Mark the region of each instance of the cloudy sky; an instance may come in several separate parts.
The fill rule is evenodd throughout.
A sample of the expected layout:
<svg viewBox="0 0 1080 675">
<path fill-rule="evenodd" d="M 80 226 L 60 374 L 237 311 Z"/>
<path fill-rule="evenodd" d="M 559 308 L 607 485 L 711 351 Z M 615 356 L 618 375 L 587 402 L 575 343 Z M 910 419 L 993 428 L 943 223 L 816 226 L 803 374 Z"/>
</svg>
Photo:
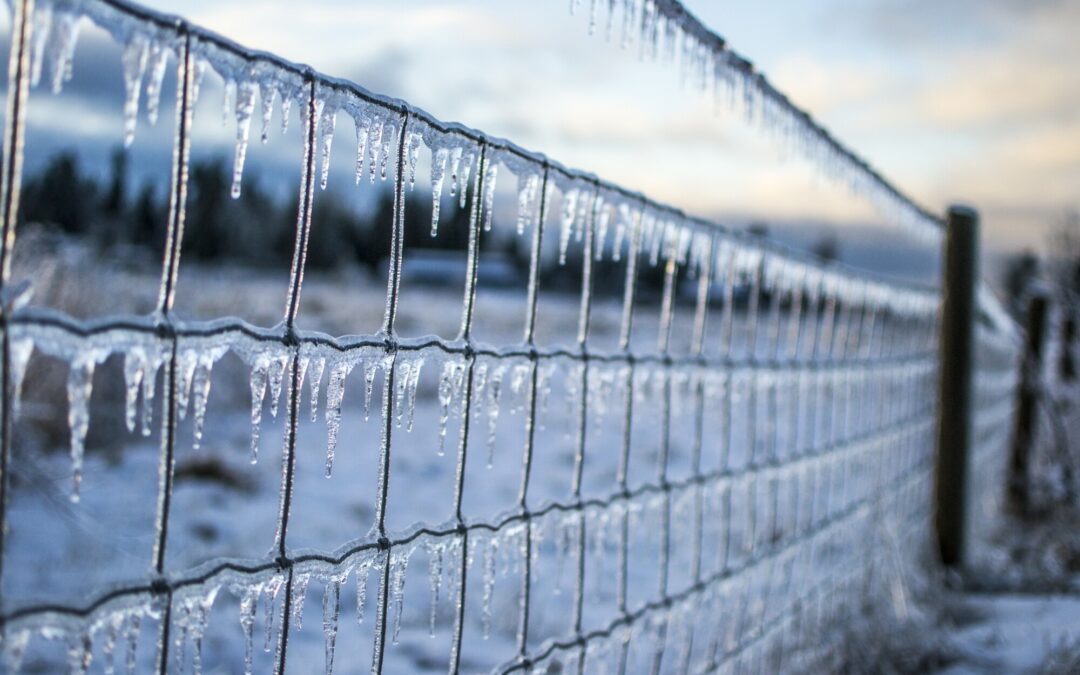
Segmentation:
<svg viewBox="0 0 1080 675">
<path fill-rule="evenodd" d="M 841 186 L 825 183 L 807 162 L 787 156 L 766 134 L 679 83 L 671 67 L 642 61 L 636 52 L 587 34 L 589 0 L 581 0 L 576 16 L 568 15 L 568 0 L 320 0 L 301 4 L 290 0 L 144 0 L 151 6 L 183 16 L 241 42 L 355 81 L 377 92 L 401 97 L 446 120 L 461 121 L 696 213 L 743 225 L 752 220 L 793 223 L 826 221 L 841 226 L 883 224 L 864 201 Z M 844 0 L 749 2 L 690 0 L 686 5 L 768 75 L 778 87 L 926 207 L 939 213 L 952 201 L 970 202 L 983 212 L 989 246 L 1004 250 L 1043 245 L 1044 233 L 1069 208 L 1080 207 L 1080 41 L 1080 3 L 1063 0 Z"/>
</svg>

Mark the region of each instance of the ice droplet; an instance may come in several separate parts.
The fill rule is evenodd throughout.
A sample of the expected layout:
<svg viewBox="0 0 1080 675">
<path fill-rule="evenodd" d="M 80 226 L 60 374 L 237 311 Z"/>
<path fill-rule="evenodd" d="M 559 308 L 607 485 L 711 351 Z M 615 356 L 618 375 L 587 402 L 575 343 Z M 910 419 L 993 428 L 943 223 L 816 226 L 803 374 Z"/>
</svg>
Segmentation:
<svg viewBox="0 0 1080 675">
<path fill-rule="evenodd" d="M 237 125 L 232 184 L 230 194 L 233 199 L 239 198 L 241 194 L 241 182 L 245 163 L 250 131 L 251 119 L 254 111 L 255 99 L 258 87 L 255 83 L 246 81 L 240 84 L 237 89 L 236 96 L 235 116 Z"/>
</svg>

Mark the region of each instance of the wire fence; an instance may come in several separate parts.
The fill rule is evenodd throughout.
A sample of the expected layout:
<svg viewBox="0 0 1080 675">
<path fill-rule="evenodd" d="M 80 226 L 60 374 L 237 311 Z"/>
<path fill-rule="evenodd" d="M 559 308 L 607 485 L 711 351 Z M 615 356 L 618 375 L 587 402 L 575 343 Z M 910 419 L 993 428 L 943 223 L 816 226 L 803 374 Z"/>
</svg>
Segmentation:
<svg viewBox="0 0 1080 675">
<path fill-rule="evenodd" d="M 814 651 L 815 637 L 912 563 L 928 541 L 937 403 L 939 290 L 873 276 L 726 230 L 520 148 L 262 52 L 251 51 L 189 23 L 116 0 L 33 2 L 14 2 L 3 164 L 3 381 L 0 533 L 34 526 L 12 512 L 13 427 L 29 362 L 46 356 L 66 363 L 73 499 L 80 496 L 95 370 L 114 356 L 123 361 L 128 429 L 161 428 L 153 544 L 144 554 L 149 570 L 83 591 L 80 602 L 12 603 L 9 564 L 0 569 L 3 654 L 12 673 L 28 658 L 47 664 L 53 646 L 77 673 L 93 665 L 168 672 L 217 664 L 225 669 L 309 669 L 311 651 L 298 651 L 305 598 L 321 586 L 326 667 L 370 659 L 371 671 L 678 672 L 811 670 L 829 655 Z M 176 64 L 177 102 L 167 235 L 156 310 L 148 316 L 109 316 L 91 320 L 25 305 L 32 286 L 11 277 L 29 90 L 49 61 L 55 90 L 70 76 L 78 25 L 89 20 L 123 45 L 129 134 L 143 89 L 155 111 L 167 63 Z M 295 244 L 282 322 L 267 328 L 223 316 L 206 321 L 180 320 L 173 310 L 180 269 L 195 101 L 207 70 L 220 76 L 238 121 L 237 182 L 257 97 L 267 117 L 276 99 L 299 110 L 304 138 Z M 215 557 L 192 567 L 170 563 L 179 421 L 191 417 L 199 442 L 215 365 L 231 353 L 247 364 L 252 401 L 252 451 L 257 452 L 264 409 L 283 412 L 280 488 L 272 551 L 261 558 Z M 339 114 L 352 119 L 357 130 L 357 176 L 388 179 L 394 200 L 382 329 L 373 335 L 336 337 L 302 328 L 301 293 L 316 197 Z M 353 485 L 374 503 L 373 528 L 341 538 L 335 550 L 297 548 L 293 515 L 301 501 L 318 497 L 297 489 L 303 386 L 308 383 L 313 412 L 323 389 L 328 433 L 326 472 L 332 472 L 347 377 L 363 372 L 366 399 L 379 402 L 376 469 Z M 441 204 L 444 181 L 469 212 L 467 266 L 458 333 L 411 339 L 398 336 L 407 197 L 420 163 L 429 163 L 433 204 Z M 1015 337 L 992 300 L 984 300 L 979 331 L 974 497 L 992 508 L 999 492 L 1017 370 Z M 516 179 L 517 232 L 528 241 L 529 267 L 520 336 L 493 344 L 475 339 L 477 288 L 486 231 L 514 226 L 496 213 L 496 180 Z M 429 437 L 455 461 L 449 520 L 433 510 L 411 527 L 392 526 L 392 509 L 420 496 L 423 476 L 390 477 L 415 416 L 424 363 L 440 363 Z M 538 342 L 545 257 L 553 250 L 561 266 L 581 265 L 568 347 Z M 426 559 L 432 629 L 448 622 L 447 638 L 426 662 L 391 648 L 418 627 L 406 617 L 405 580 L 416 555 Z M 502 433 L 516 426 L 516 497 L 507 508 L 465 506 L 469 494 L 488 489 L 470 468 L 508 444 Z M 596 265 L 615 264 L 622 275 L 613 348 L 599 349 L 594 340 Z M 567 492 L 560 498 L 539 498 L 536 469 L 552 455 L 551 429 L 568 432 Z M 371 586 L 374 614 L 364 639 L 338 625 L 343 586 L 356 585 L 359 620 Z M 663 277 L 658 303 L 641 301 L 641 278 L 652 269 Z M 262 616 L 267 656 L 256 649 L 255 624 Z M 222 642 L 239 647 L 234 657 L 218 655 Z M 569 570 L 566 590 L 550 587 Z"/>
</svg>

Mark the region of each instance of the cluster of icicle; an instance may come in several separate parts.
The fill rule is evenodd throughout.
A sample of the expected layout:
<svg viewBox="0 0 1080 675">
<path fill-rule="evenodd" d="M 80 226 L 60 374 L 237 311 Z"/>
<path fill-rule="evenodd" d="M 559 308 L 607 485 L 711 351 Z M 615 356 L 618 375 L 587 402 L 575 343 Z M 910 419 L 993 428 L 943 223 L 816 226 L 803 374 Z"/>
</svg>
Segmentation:
<svg viewBox="0 0 1080 675">
<path fill-rule="evenodd" d="M 290 617 L 281 617 L 288 573 L 273 569 L 252 575 L 228 572 L 201 584 L 183 587 L 173 593 L 169 652 L 175 672 L 202 673 L 203 643 L 211 613 L 222 589 L 230 591 L 237 604 L 238 622 L 244 645 L 244 673 L 253 673 L 257 649 L 272 653 L 281 643 L 284 620 L 290 621 L 292 629 L 301 630 L 310 583 L 322 586 L 321 619 L 325 643 L 325 671 L 329 675 L 333 670 L 344 587 L 354 585 L 355 620 L 363 625 L 375 605 L 373 660 L 378 661 L 381 643 L 398 644 L 405 607 L 406 579 L 409 565 L 418 549 L 426 557 L 429 600 L 428 620 L 430 635 L 435 635 L 441 619 L 440 607 L 449 608 L 460 599 L 462 572 L 462 539 L 454 534 L 439 536 L 426 535 L 385 551 L 372 547 L 347 555 L 341 563 L 297 562 L 292 572 Z M 32 637 L 67 643 L 71 673 L 86 673 L 98 653 L 105 673 L 141 671 L 149 654 L 140 654 L 139 641 L 158 629 L 144 626 L 149 621 L 159 622 L 164 615 L 160 600 L 146 595 L 133 595 L 124 600 L 107 603 L 87 618 L 56 623 L 31 621 L 7 627 L 0 651 L 5 672 L 18 673 Z M 530 542 L 534 564 L 543 545 L 556 550 L 559 573 L 551 592 L 560 593 L 567 587 L 564 571 L 576 569 L 578 531 L 583 515 L 562 512 L 535 522 L 530 532 L 524 523 L 511 524 L 494 531 L 478 530 L 471 534 L 465 562 L 469 569 L 477 568 L 481 577 L 479 622 L 484 640 L 491 636 L 496 579 L 520 577 Z M 627 512 L 618 504 L 608 510 L 596 509 L 589 512 L 590 549 L 601 567 L 614 535 L 606 532 Z M 659 512 L 654 505 L 651 525 L 658 524 Z M 637 514 L 641 507 L 634 505 L 629 512 Z M 389 587 L 380 588 L 385 577 Z"/>
<path fill-rule="evenodd" d="M 849 186 L 854 193 L 865 196 L 885 215 L 923 240 L 934 243 L 940 240 L 941 226 L 937 220 L 894 188 L 861 158 L 843 145 L 804 111 L 795 106 L 743 57 L 734 52 L 717 36 L 702 24 L 678 2 L 669 0 L 570 0 L 571 14 L 577 11 L 579 4 L 588 3 L 589 34 L 593 34 L 601 27 L 608 40 L 618 39 L 624 49 L 636 48 L 641 58 L 671 64 L 677 69 L 682 82 L 713 96 L 721 107 L 740 108 L 749 121 L 759 124 L 784 147 L 809 158 L 828 178 Z"/>
<path fill-rule="evenodd" d="M 358 369 L 364 380 L 363 413 L 369 416 L 378 376 L 390 368 L 396 368 L 392 413 L 396 427 L 412 430 L 419 378 L 425 361 L 423 353 L 391 359 L 382 348 L 355 346 L 342 348 L 306 343 L 296 352 L 276 339 L 262 340 L 237 332 L 227 332 L 213 337 L 183 337 L 177 342 L 174 387 L 178 420 L 192 416 L 192 446 L 198 450 L 202 440 L 214 365 L 231 350 L 249 366 L 251 398 L 251 461 L 257 461 L 263 410 L 268 406 L 272 417 L 278 416 L 283 390 L 288 390 L 293 358 L 298 359 L 296 391 L 302 391 L 306 382 L 310 393 L 310 418 L 318 420 L 320 395 L 325 385 L 324 417 L 327 429 L 326 474 L 331 475 L 339 435 L 347 376 Z M 128 430 L 148 437 L 153 432 L 154 399 L 158 381 L 170 357 L 171 343 L 148 332 L 113 329 L 81 337 L 60 327 L 30 323 L 12 327 L 11 351 L 13 406 L 17 416 L 25 370 L 35 350 L 68 363 L 67 396 L 73 478 L 72 501 L 79 500 L 85 446 L 96 367 L 114 354 L 122 355 L 125 384 L 125 419 Z"/>
</svg>

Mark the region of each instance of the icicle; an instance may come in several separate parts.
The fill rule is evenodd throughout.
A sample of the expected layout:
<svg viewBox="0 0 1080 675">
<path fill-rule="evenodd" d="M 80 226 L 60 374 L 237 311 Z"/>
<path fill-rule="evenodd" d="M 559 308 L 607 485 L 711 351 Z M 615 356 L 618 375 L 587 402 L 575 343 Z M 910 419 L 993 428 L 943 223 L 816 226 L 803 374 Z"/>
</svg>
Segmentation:
<svg viewBox="0 0 1080 675">
<path fill-rule="evenodd" d="M 444 363 L 440 381 L 438 395 L 440 406 L 439 437 L 437 453 L 440 457 L 445 454 L 445 440 L 452 401 L 458 388 L 456 384 L 463 378 L 464 369 L 462 365 L 452 361 Z"/>
<path fill-rule="evenodd" d="M 151 47 L 148 64 L 149 74 L 146 89 L 146 100 L 147 118 L 151 126 L 156 125 L 158 118 L 162 85 L 166 69 L 169 52 L 162 44 L 155 41 Z"/>
<path fill-rule="evenodd" d="M 457 195 L 459 188 L 459 176 L 461 168 L 461 163 L 463 152 L 462 147 L 454 147 L 450 154 L 450 161 L 451 181 L 449 193 L 452 198 Z"/>
<path fill-rule="evenodd" d="M 407 162 L 409 177 L 409 184 L 410 190 L 415 189 L 415 182 L 416 170 L 419 158 L 419 151 L 422 140 L 421 136 L 417 134 L 409 134 L 407 145 Z"/>
<path fill-rule="evenodd" d="M 571 189 L 566 192 L 564 198 L 559 243 L 559 265 L 565 265 L 567 260 L 567 254 L 570 240 L 573 229 L 578 200 L 580 193 L 577 189 Z"/>
<path fill-rule="evenodd" d="M 209 619 L 209 614 L 219 588 L 214 586 L 206 596 L 195 599 L 192 606 L 193 620 L 189 630 L 192 639 L 193 649 L 193 671 L 196 675 L 200 675 L 202 671 L 202 642 Z"/>
<path fill-rule="evenodd" d="M 385 181 L 388 176 L 388 163 L 391 156 L 396 154 L 393 149 L 395 142 L 395 135 L 400 131 L 391 123 L 387 123 L 382 136 L 382 143 L 380 169 L 380 180 Z"/>
<path fill-rule="evenodd" d="M 400 361 L 397 367 L 397 375 L 395 379 L 395 385 L 393 415 L 395 420 L 396 427 L 400 428 L 404 418 L 405 398 L 411 371 L 412 364 L 407 361 Z"/>
<path fill-rule="evenodd" d="M 178 353 L 176 366 L 177 378 L 175 383 L 177 411 L 180 421 L 186 419 L 195 370 L 198 363 L 198 353 L 194 350 L 185 350 Z"/>
<path fill-rule="evenodd" d="M 68 420 L 70 431 L 70 450 L 73 472 L 72 492 L 70 498 L 74 503 L 79 501 L 85 443 L 89 422 L 89 403 L 92 392 L 93 376 L 99 355 L 83 353 L 76 356 L 69 368 L 67 387 L 69 406 Z"/>
<path fill-rule="evenodd" d="M 281 133 L 284 134 L 287 132 L 292 104 L 292 97 L 280 92 L 281 104 Z"/>
<path fill-rule="evenodd" d="M 252 369 L 251 385 L 252 391 L 252 461 L 253 465 L 259 458 L 259 428 L 262 421 L 262 399 L 266 396 L 267 386 L 267 378 L 270 368 L 270 357 L 265 354 L 259 354 Z"/>
<path fill-rule="evenodd" d="M 483 178 L 483 194 L 484 198 L 483 203 L 484 211 L 483 230 L 486 232 L 492 230 L 493 220 L 493 211 L 498 165 L 495 161 L 487 160 L 487 169 Z"/>
<path fill-rule="evenodd" d="M 431 591 L 429 625 L 429 635 L 434 638 L 437 619 L 437 614 L 443 570 L 443 544 L 429 541 L 427 547 L 429 562 L 429 582 Z"/>
<path fill-rule="evenodd" d="M 144 369 L 142 377 L 142 409 L 141 432 L 144 437 L 149 437 L 152 432 L 153 404 L 156 391 L 157 374 L 162 362 L 162 356 L 157 352 Z"/>
<path fill-rule="evenodd" d="M 308 362 L 308 369 L 312 371 L 308 379 L 311 387 L 311 421 L 319 420 L 319 389 L 323 380 L 323 373 L 326 368 L 326 360 L 321 356 L 315 356 Z"/>
<path fill-rule="evenodd" d="M 356 581 L 357 585 L 356 600 L 356 615 L 358 624 L 362 624 L 364 620 L 364 613 L 366 600 L 368 575 L 374 561 L 370 558 L 363 558 L 356 567 Z"/>
<path fill-rule="evenodd" d="M 532 174 L 519 181 L 517 231 L 519 235 L 523 234 L 526 228 L 536 217 L 536 210 L 541 180 L 539 174 Z"/>
<path fill-rule="evenodd" d="M 265 636 L 263 648 L 265 652 L 270 652 L 272 647 L 273 627 L 275 610 L 276 596 L 283 586 L 285 581 L 284 577 L 280 575 L 274 575 L 267 583 L 263 589 L 264 605 L 264 620 Z"/>
<path fill-rule="evenodd" d="M 298 630 L 302 629 L 303 614 L 304 606 L 307 594 L 307 590 L 311 575 L 307 573 L 295 574 L 294 583 L 294 587 L 292 593 L 292 620 Z"/>
<path fill-rule="evenodd" d="M 378 170 L 378 160 L 383 141 L 383 136 L 385 132 L 385 124 L 382 120 L 377 120 L 368 127 L 368 144 L 370 148 L 371 161 L 369 167 L 369 179 L 371 184 L 375 183 L 377 168 Z"/>
<path fill-rule="evenodd" d="M 343 360 L 335 364 L 331 371 L 327 387 L 327 399 L 325 416 L 328 433 L 325 475 L 331 477 L 336 447 L 338 440 L 342 413 L 341 411 L 346 379 L 355 363 Z"/>
<path fill-rule="evenodd" d="M 236 97 L 235 116 L 237 125 L 232 184 L 230 193 L 233 199 L 239 198 L 241 194 L 241 183 L 248 145 L 251 120 L 254 111 L 255 97 L 259 87 L 254 82 L 243 82 L 237 89 Z"/>
<path fill-rule="evenodd" d="M 245 641 L 244 660 L 244 675 L 252 675 L 253 671 L 254 645 L 254 627 L 256 619 L 256 603 L 262 586 L 253 586 L 244 590 L 239 606 L 239 619 Z"/>
<path fill-rule="evenodd" d="M 326 675 L 331 675 L 333 670 L 334 656 L 338 626 L 340 602 L 340 590 L 342 579 L 338 578 L 332 578 L 326 582 L 323 598 L 323 627 L 325 646 L 325 669 Z"/>
<path fill-rule="evenodd" d="M 460 173 L 455 174 L 460 176 L 460 182 L 458 191 L 459 195 L 459 208 L 465 208 L 467 193 L 468 192 L 469 178 L 474 160 L 474 153 L 471 151 L 464 154 L 461 161 Z"/>
<path fill-rule="evenodd" d="M 424 364 L 424 358 L 421 356 L 413 360 L 411 367 L 405 393 L 406 403 L 406 431 L 411 432 L 413 428 L 413 424 L 415 412 L 417 392 L 421 370 Z"/>
<path fill-rule="evenodd" d="M 268 142 L 272 118 L 274 100 L 276 95 L 276 88 L 264 85 L 260 89 L 260 98 L 262 114 L 261 142 L 264 144 Z"/>
<path fill-rule="evenodd" d="M 369 418 L 374 387 L 374 383 L 377 372 L 377 364 L 373 361 L 365 365 L 365 381 L 364 404 L 364 419 L 366 422 Z M 384 394 L 389 397 L 389 391 Z"/>
<path fill-rule="evenodd" d="M 271 358 L 269 372 L 268 372 L 270 392 L 271 393 L 270 408 L 271 416 L 276 418 L 278 411 L 285 375 L 289 368 L 291 357 L 287 354 L 282 354 Z"/>
<path fill-rule="evenodd" d="M 235 109 L 234 102 L 236 98 L 237 82 L 233 79 L 228 79 L 224 84 L 223 92 L 222 111 L 222 125 L 227 126 L 230 119 L 235 113 Z"/>
<path fill-rule="evenodd" d="M 73 675 L 85 675 L 91 665 L 93 654 L 93 643 L 89 633 L 85 633 L 79 637 L 70 641 L 68 649 L 68 654 L 69 672 Z"/>
<path fill-rule="evenodd" d="M 79 31 L 81 26 L 80 17 L 69 13 L 62 13 L 54 19 L 51 33 L 49 54 L 52 65 L 52 90 L 54 94 L 59 94 L 64 84 L 71 79 L 73 72 L 73 59 Z"/>
<path fill-rule="evenodd" d="M 21 666 L 26 649 L 28 645 L 31 633 L 28 629 L 15 632 L 9 632 L 5 637 L 3 644 L 3 663 L 6 672 L 14 674 L 18 672 Z"/>
<path fill-rule="evenodd" d="M 411 551 L 406 551 L 391 558 L 390 589 L 394 615 L 391 638 L 394 645 L 398 645 L 404 605 L 406 574 Z"/>
<path fill-rule="evenodd" d="M 200 90 L 205 74 L 208 65 L 206 60 L 201 58 L 195 58 L 192 88 L 192 100 L 191 102 L 192 108 L 197 101 Z"/>
<path fill-rule="evenodd" d="M 201 353 L 193 377 L 193 391 L 192 398 L 194 445 L 195 450 L 200 447 L 204 425 L 208 399 L 211 387 L 211 377 L 213 365 L 224 353 L 224 347 Z"/>
<path fill-rule="evenodd" d="M 104 675 L 113 675 L 115 672 L 115 649 L 118 641 L 125 616 L 124 612 L 115 612 L 105 620 L 105 635 L 101 647 Z"/>
<path fill-rule="evenodd" d="M 320 189 L 326 189 L 330 167 L 332 142 L 336 124 L 336 110 L 330 106 L 325 105 L 324 101 L 316 100 L 316 108 L 319 113 L 319 145 L 322 155 L 322 161 L 320 177 Z"/>
<path fill-rule="evenodd" d="M 356 116 L 354 119 L 354 124 L 356 135 L 356 148 L 357 146 L 355 173 L 355 182 L 358 186 L 363 178 L 367 153 L 367 147 L 371 122 L 369 118 L 362 116 Z"/>
<path fill-rule="evenodd" d="M 495 555 L 499 546 L 499 541 L 496 536 L 490 537 L 484 550 L 483 567 L 482 615 L 482 635 L 484 640 L 489 640 L 493 613 L 492 609 L 494 588 L 496 578 Z"/>
<path fill-rule="evenodd" d="M 436 238 L 438 231 L 439 217 L 440 211 L 442 190 L 447 162 L 449 154 L 447 148 L 439 148 L 434 154 L 432 161 L 431 175 L 432 185 L 432 211 L 431 236 Z"/>
<path fill-rule="evenodd" d="M 125 639 L 127 644 L 126 655 L 126 666 L 128 674 L 134 674 L 137 661 L 138 639 L 140 635 L 142 616 L 137 613 L 130 616 L 125 634 Z"/>
<path fill-rule="evenodd" d="M 125 356 L 124 371 L 126 387 L 126 397 L 125 422 L 129 432 L 134 432 L 136 424 L 138 399 L 146 369 L 147 356 L 144 350 L 140 348 L 135 348 Z"/>
<path fill-rule="evenodd" d="M 487 462 L 487 468 L 492 468 L 494 456 L 497 423 L 500 412 L 500 403 L 502 391 L 502 380 L 504 373 L 503 366 L 498 366 L 491 374 L 487 389 L 487 408 L 488 424 L 487 447 L 488 451 Z"/>
<path fill-rule="evenodd" d="M 123 141 L 125 147 L 129 147 L 133 143 L 137 119 L 142 83 L 146 68 L 149 54 L 149 43 L 146 37 L 142 35 L 136 35 L 127 43 L 121 56 L 125 89 L 125 99 L 123 107 L 124 126 Z M 54 79 L 54 90 L 58 93 L 58 88 Z"/>
<path fill-rule="evenodd" d="M 30 86 L 37 87 L 40 81 L 44 60 L 44 55 L 53 20 L 53 7 L 49 4 L 39 4 L 34 7 L 32 31 L 32 42 L 30 50 L 31 67 Z"/>
</svg>

